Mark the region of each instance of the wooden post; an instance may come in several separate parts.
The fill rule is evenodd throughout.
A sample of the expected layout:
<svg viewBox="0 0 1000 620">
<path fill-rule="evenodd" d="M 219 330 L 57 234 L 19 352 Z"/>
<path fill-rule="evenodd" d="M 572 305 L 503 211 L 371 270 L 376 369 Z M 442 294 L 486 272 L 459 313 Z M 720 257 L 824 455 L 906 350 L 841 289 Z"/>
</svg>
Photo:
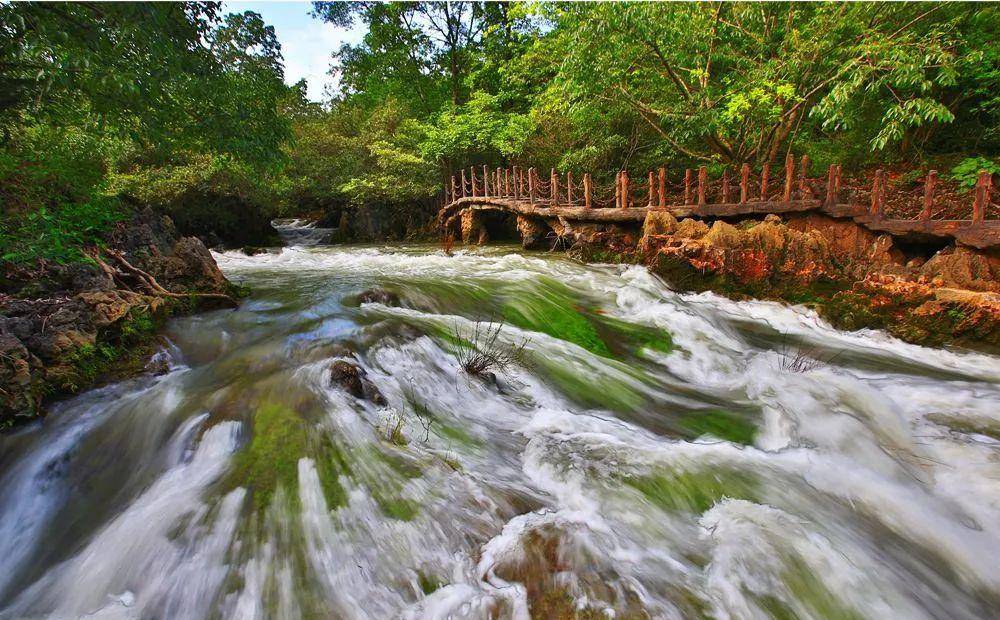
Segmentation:
<svg viewBox="0 0 1000 620">
<path fill-rule="evenodd" d="M 529 199 L 531 204 L 534 205 L 535 201 L 535 185 L 534 181 L 535 175 L 535 170 L 532 166 L 528 170 L 528 183 Z"/>
<path fill-rule="evenodd" d="M 470 177 L 471 193 L 472 197 L 478 197 L 476 183 L 475 167 L 470 167 Z"/>
<path fill-rule="evenodd" d="M 934 199 L 934 192 L 938 174 L 936 170 L 930 170 L 925 177 L 925 183 L 923 203 L 923 208 L 921 214 L 921 219 L 926 222 L 931 221 Z"/>
<path fill-rule="evenodd" d="M 648 173 L 648 207 L 654 207 L 656 203 L 655 180 L 654 173 L 651 169 Z"/>
<path fill-rule="evenodd" d="M 698 172 L 698 203 L 696 204 L 702 205 L 706 204 L 707 178 L 707 170 L 706 166 L 700 166 Z"/>
<path fill-rule="evenodd" d="M 872 190 L 870 214 L 880 220 L 884 215 L 884 171 L 880 169 L 876 171 Z"/>
<path fill-rule="evenodd" d="M 551 200 L 554 205 L 558 203 L 558 176 L 554 167 L 550 169 Z"/>
<path fill-rule="evenodd" d="M 721 197 L 721 201 L 724 205 L 729 202 L 729 174 L 728 169 L 724 169 L 722 180 Z"/>
<path fill-rule="evenodd" d="M 584 188 L 585 208 L 592 208 L 592 179 L 590 173 L 585 173 L 583 181 L 584 183 Z"/>
<path fill-rule="evenodd" d="M 461 171 L 461 195 L 464 199 L 467 195 L 467 182 L 464 168 Z"/>
<path fill-rule="evenodd" d="M 618 208 L 622 207 L 621 189 L 622 184 L 621 179 L 622 171 L 620 171 L 616 173 L 615 182 L 615 207 Z"/>
<path fill-rule="evenodd" d="M 792 190 L 794 183 L 794 157 L 789 153 L 786 157 L 786 174 L 783 198 L 783 202 L 790 202 L 792 195 Z"/>
<path fill-rule="evenodd" d="M 567 170 L 566 176 L 567 198 L 568 203 L 571 207 L 573 203 L 573 187 L 572 172 Z"/>
<path fill-rule="evenodd" d="M 504 168 L 504 197 L 510 197 L 511 195 L 510 181 L 511 171 L 509 168 Z"/>
<path fill-rule="evenodd" d="M 628 208 L 631 206 L 630 185 L 630 179 L 626 170 L 622 170 L 622 201 L 621 208 Z"/>
<path fill-rule="evenodd" d="M 840 176 L 840 167 L 836 164 L 831 164 L 828 171 L 828 179 L 826 191 L 826 206 L 834 206 L 837 202 L 839 192 Z"/>
<path fill-rule="evenodd" d="M 799 189 L 800 194 L 799 198 L 803 200 L 811 198 L 809 191 L 808 182 L 809 159 L 808 155 L 803 155 L 801 159 L 800 166 Z"/>
<path fill-rule="evenodd" d="M 451 180 L 451 191 L 452 201 L 456 200 L 457 199 L 456 186 L 456 179 L 454 175 L 452 175 Z"/>
<path fill-rule="evenodd" d="M 749 197 L 748 193 L 749 189 L 749 185 L 750 167 L 749 163 L 744 163 L 741 168 L 740 193 L 740 203 L 745 204 Z"/>
<path fill-rule="evenodd" d="M 503 189 L 501 168 L 497 166 L 495 174 L 495 183 L 494 187 L 495 191 L 495 197 L 503 197 L 504 194 Z"/>
<path fill-rule="evenodd" d="M 761 185 L 760 202 L 766 202 L 768 197 L 769 171 L 769 163 L 764 163 L 762 168 L 761 179 Z"/>
<path fill-rule="evenodd" d="M 482 166 L 483 172 L 484 191 L 483 196 L 486 197 L 490 197 L 490 193 L 489 182 L 490 177 L 487 166 L 485 164 Z"/>
<path fill-rule="evenodd" d="M 685 169 L 685 175 L 684 204 L 686 205 L 691 204 L 691 193 L 692 173 L 692 169 Z"/>
<path fill-rule="evenodd" d="M 513 195 L 516 201 L 521 197 L 520 185 L 520 169 L 517 165 L 512 167 L 513 185 Z"/>
<path fill-rule="evenodd" d="M 982 224 L 985 220 L 985 215 L 990 199 L 990 191 L 992 183 L 992 173 L 982 170 L 979 174 L 975 189 L 972 220 L 973 225 Z"/>
<path fill-rule="evenodd" d="M 658 204 L 661 208 L 666 206 L 666 172 L 664 167 L 660 167 L 658 171 Z"/>
</svg>

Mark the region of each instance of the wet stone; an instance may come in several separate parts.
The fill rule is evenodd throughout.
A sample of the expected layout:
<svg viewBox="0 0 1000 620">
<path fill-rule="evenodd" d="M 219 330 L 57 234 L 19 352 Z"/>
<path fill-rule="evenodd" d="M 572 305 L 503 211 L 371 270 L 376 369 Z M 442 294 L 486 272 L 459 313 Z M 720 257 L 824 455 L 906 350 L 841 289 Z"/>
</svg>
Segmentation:
<svg viewBox="0 0 1000 620">
<path fill-rule="evenodd" d="M 369 401 L 383 407 L 386 403 L 385 398 L 374 384 L 367 380 L 365 371 L 358 365 L 345 360 L 337 360 L 331 364 L 331 384 L 342 389 L 356 398 Z"/>
</svg>

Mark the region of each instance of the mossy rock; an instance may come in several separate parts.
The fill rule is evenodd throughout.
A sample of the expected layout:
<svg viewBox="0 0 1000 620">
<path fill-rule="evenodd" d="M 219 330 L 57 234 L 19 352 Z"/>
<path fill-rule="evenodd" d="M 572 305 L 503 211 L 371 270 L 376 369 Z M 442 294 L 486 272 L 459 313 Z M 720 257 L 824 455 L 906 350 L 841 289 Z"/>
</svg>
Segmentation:
<svg viewBox="0 0 1000 620">
<path fill-rule="evenodd" d="M 673 470 L 661 468 L 647 474 L 625 477 L 623 482 L 640 493 L 652 504 L 665 511 L 703 513 L 724 498 L 742 499 L 755 502 L 759 501 L 759 482 L 752 473 L 733 469 L 709 469 L 695 471 Z"/>
</svg>

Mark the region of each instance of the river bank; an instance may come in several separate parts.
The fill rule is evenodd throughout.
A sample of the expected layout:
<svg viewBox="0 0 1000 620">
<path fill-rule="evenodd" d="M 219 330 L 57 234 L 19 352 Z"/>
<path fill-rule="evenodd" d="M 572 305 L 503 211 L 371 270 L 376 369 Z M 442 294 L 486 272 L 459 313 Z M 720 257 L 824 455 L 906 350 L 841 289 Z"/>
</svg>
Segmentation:
<svg viewBox="0 0 1000 620">
<path fill-rule="evenodd" d="M 234 305 L 238 289 L 229 283 L 202 242 L 194 237 L 179 237 L 171 219 L 146 210 L 116 225 L 105 237 L 103 247 L 88 250 L 89 260 L 67 264 L 39 262 L 29 267 L 8 265 L 3 273 L 0 303 L 0 430 L 40 417 L 49 401 L 147 370 L 152 356 L 162 346 L 157 333 L 168 317 L 208 308 Z"/>
<path fill-rule="evenodd" d="M 882 329 L 907 342 L 930 346 L 953 345 L 991 351 L 1000 350 L 1000 255 L 964 247 L 905 246 L 887 235 L 878 235 L 852 222 L 814 214 L 780 217 L 773 215 L 731 223 L 719 219 L 710 224 L 694 219 L 678 220 L 667 212 L 649 212 L 640 234 L 621 227 L 576 228 L 555 232 L 574 257 L 587 261 L 643 264 L 681 291 L 712 291 L 737 300 L 766 299 L 811 307 L 834 326 L 843 330 Z"/>
</svg>

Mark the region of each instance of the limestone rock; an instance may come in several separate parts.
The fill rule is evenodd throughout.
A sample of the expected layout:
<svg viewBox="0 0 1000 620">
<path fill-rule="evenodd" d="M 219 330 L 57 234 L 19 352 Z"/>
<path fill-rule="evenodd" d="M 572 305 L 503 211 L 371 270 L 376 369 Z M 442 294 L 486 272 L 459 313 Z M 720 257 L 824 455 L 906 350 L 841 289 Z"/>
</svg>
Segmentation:
<svg viewBox="0 0 1000 620">
<path fill-rule="evenodd" d="M 940 251 L 920 267 L 920 273 L 931 278 L 940 277 L 946 286 L 966 288 L 971 290 L 1000 292 L 1000 257 L 979 252 L 963 247 L 957 247 Z"/>
<path fill-rule="evenodd" d="M 675 237 L 691 239 L 699 239 L 708 233 L 709 227 L 703 221 L 687 218 L 680 221 L 676 229 L 673 233 Z"/>
<path fill-rule="evenodd" d="M 356 398 L 369 400 L 378 406 L 384 406 L 386 402 L 383 396 L 376 386 L 367 379 L 365 371 L 358 365 L 345 360 L 337 360 L 331 364 L 331 383 L 339 387 Z"/>
<path fill-rule="evenodd" d="M 516 219 L 516 226 L 522 241 L 522 247 L 526 249 L 537 249 L 542 247 L 545 243 L 549 228 L 545 223 L 537 218 L 522 215 L 518 215 Z"/>
</svg>

